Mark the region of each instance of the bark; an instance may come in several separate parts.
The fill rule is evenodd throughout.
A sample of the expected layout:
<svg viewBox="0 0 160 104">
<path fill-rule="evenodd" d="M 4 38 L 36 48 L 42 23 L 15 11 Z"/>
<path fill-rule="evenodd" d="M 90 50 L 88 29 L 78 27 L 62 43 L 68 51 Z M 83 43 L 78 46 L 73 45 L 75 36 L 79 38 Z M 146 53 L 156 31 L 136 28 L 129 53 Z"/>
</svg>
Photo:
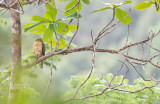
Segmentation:
<svg viewBox="0 0 160 104">
<path fill-rule="evenodd" d="M 9 95 L 9 104 L 18 104 L 19 100 L 18 97 L 19 99 L 19 94 L 21 83 L 20 85 L 21 75 L 21 29 L 20 14 L 15 10 L 19 10 L 19 8 L 18 1 L 12 8 L 14 9 L 10 9 L 11 23 L 12 39 L 12 66 L 10 82 Z M 11 3 L 17 1 L 15 0 L 11 0 Z"/>
</svg>

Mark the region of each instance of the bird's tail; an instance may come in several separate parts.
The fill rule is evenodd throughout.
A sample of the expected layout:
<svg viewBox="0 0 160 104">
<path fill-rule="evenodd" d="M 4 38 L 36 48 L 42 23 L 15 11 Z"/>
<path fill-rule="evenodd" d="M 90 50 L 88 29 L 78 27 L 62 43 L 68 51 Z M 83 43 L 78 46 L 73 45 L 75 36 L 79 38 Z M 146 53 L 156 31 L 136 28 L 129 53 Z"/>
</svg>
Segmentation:
<svg viewBox="0 0 160 104">
<path fill-rule="evenodd" d="M 40 62 L 40 67 L 42 70 L 43 66 L 43 62 L 44 61 Z"/>
</svg>

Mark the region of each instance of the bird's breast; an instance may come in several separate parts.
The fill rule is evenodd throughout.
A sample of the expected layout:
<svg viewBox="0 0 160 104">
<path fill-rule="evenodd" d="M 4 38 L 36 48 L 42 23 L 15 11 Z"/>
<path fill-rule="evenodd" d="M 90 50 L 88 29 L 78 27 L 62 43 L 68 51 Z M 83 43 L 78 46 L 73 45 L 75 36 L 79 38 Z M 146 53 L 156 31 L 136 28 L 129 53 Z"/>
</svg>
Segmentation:
<svg viewBox="0 0 160 104">
<path fill-rule="evenodd" d="M 40 41 L 36 42 L 35 42 L 33 46 L 34 47 L 34 51 L 35 55 L 42 56 L 42 42 L 38 42 Z"/>
</svg>

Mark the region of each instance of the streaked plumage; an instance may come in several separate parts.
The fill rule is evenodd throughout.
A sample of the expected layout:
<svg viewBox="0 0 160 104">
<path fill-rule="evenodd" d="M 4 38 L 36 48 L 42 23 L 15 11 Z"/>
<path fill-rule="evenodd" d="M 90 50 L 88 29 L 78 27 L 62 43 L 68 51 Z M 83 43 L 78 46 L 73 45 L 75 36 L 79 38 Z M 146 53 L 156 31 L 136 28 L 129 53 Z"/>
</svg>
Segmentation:
<svg viewBox="0 0 160 104">
<path fill-rule="evenodd" d="M 33 49 L 34 53 L 38 60 L 42 55 L 43 57 L 45 54 L 45 45 L 42 40 L 41 38 L 36 38 L 36 39 L 33 45 Z M 40 68 L 43 68 L 43 62 L 44 61 L 40 62 Z"/>
</svg>

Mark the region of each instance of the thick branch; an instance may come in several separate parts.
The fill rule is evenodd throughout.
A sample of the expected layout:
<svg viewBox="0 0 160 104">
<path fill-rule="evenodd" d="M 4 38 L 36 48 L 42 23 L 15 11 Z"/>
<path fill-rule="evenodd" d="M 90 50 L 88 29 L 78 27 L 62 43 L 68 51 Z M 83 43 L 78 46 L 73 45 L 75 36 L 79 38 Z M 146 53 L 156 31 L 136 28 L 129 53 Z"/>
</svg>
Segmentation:
<svg viewBox="0 0 160 104">
<path fill-rule="evenodd" d="M 0 7 L 2 8 L 6 8 L 7 9 L 8 8 L 7 5 L 6 5 L 2 3 L 0 3 Z"/>
</svg>

